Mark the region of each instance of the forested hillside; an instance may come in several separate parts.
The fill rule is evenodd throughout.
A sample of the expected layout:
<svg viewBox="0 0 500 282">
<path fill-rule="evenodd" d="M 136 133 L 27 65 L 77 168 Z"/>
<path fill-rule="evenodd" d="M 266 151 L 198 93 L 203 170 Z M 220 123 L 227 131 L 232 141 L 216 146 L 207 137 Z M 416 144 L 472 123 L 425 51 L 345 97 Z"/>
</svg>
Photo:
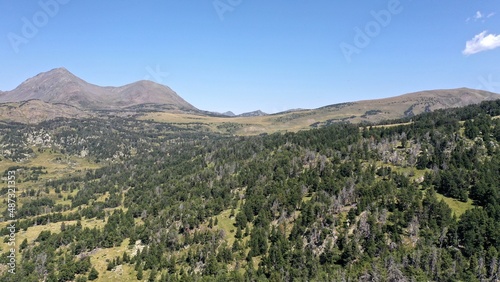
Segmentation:
<svg viewBox="0 0 500 282">
<path fill-rule="evenodd" d="M 500 277 L 500 121 L 500 99 L 458 109 L 441 110 L 378 125 L 339 123 L 305 131 L 245 137 L 224 136 L 196 131 L 195 126 L 182 126 L 120 118 L 75 120 L 61 119 L 30 126 L 18 124 L 0 124 L 3 161 L 20 165 L 4 167 L 3 187 L 7 186 L 8 171 L 15 171 L 21 186 L 17 195 L 17 266 L 15 276 L 7 272 L 9 231 L 7 222 L 2 222 L 1 281 L 340 281 L 497 281 Z M 51 168 L 30 166 L 22 163 L 42 157 L 51 158 L 83 158 L 100 167 L 60 172 L 59 177 L 53 177 Z M 4 219 L 9 218 L 5 199 L 0 206 Z M 6 199 L 7 189 L 2 189 L 0 194 Z"/>
</svg>

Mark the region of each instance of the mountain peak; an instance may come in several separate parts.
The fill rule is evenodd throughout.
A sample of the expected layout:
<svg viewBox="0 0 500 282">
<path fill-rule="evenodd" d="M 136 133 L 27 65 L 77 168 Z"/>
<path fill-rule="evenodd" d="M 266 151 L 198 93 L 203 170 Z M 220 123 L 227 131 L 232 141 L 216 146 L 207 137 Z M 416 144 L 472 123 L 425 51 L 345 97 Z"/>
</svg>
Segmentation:
<svg viewBox="0 0 500 282">
<path fill-rule="evenodd" d="M 53 72 L 66 73 L 71 73 L 64 67 L 57 67 L 59 68 L 55 68 L 51 70 L 47 71 L 47 73 Z"/>
<path fill-rule="evenodd" d="M 157 84 L 159 84 L 155 82 L 150 80 L 140 80 L 133 83 L 137 84 L 141 84 L 146 85 Z"/>
<path fill-rule="evenodd" d="M 40 73 L 34 77 L 33 78 L 41 76 L 66 76 L 76 77 L 75 75 L 65 68 L 63 67 L 58 67 L 60 68 L 55 68 L 45 72 Z"/>
<path fill-rule="evenodd" d="M 82 82 L 84 81 L 80 79 L 66 69 L 61 67 L 62 68 L 57 68 L 44 72 L 37 74 L 37 75 L 26 80 L 20 85 L 16 89 L 21 87 L 26 84 L 32 86 L 37 84 L 39 85 L 59 83 L 64 83 L 70 81 L 74 81 L 79 80 Z"/>
<path fill-rule="evenodd" d="M 264 116 L 268 114 L 266 113 L 265 113 L 260 110 L 256 110 L 256 111 L 249 112 L 240 114 L 239 116 L 245 117 L 260 116 Z"/>
<path fill-rule="evenodd" d="M 232 117 L 237 116 L 231 111 L 227 111 L 223 113 L 222 114 L 222 115 Z"/>
</svg>

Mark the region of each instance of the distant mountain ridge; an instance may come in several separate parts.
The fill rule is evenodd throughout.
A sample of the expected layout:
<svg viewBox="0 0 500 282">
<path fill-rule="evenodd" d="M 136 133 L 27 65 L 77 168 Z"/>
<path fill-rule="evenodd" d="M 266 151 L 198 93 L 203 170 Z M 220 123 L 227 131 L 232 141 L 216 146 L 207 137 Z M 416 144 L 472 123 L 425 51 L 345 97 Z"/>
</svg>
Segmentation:
<svg viewBox="0 0 500 282">
<path fill-rule="evenodd" d="M 397 114 L 400 116 L 411 116 L 440 109 L 453 108 L 466 106 L 472 104 L 477 104 L 483 101 L 500 99 L 499 94 L 481 90 L 464 88 L 451 89 L 428 90 L 410 93 L 394 97 L 371 100 L 367 100 L 331 105 L 319 108 L 318 110 L 329 111 L 338 111 L 341 109 L 346 112 L 356 112 L 360 113 L 366 111 L 362 117 L 373 116 L 378 115 L 382 116 L 389 115 L 387 118 L 393 118 L 391 115 Z"/>
<path fill-rule="evenodd" d="M 243 113 L 237 116 L 244 117 L 248 117 L 265 116 L 269 114 L 262 112 L 261 110 L 257 110 L 255 111 Z"/>
<path fill-rule="evenodd" d="M 466 88 L 459 88 L 455 89 L 451 89 L 429 90 L 410 93 L 394 97 L 374 100 L 360 101 L 356 103 L 362 104 L 381 105 L 399 103 L 409 105 L 408 111 L 412 107 L 419 113 L 438 109 L 456 107 L 461 107 L 473 104 L 477 104 L 483 101 L 499 99 L 500 95 L 499 94 L 481 90 Z"/>
<path fill-rule="evenodd" d="M 242 113 L 237 115 L 232 112 L 233 111 L 229 111 L 222 113 L 220 113 L 220 115 L 228 117 L 250 117 L 265 116 L 269 114 L 262 112 L 261 110 L 257 110 L 255 111 Z"/>
<path fill-rule="evenodd" d="M 197 111 L 197 109 L 179 96 L 169 87 L 149 81 L 141 81 L 118 87 L 103 87 L 91 84 L 79 78 L 64 68 L 58 68 L 37 75 L 25 81 L 12 91 L 0 92 L 0 103 L 19 102 L 36 99 L 49 103 L 60 103 L 86 110 L 115 109 L 119 109 L 144 104 L 170 105 L 174 109 L 189 111 Z"/>
<path fill-rule="evenodd" d="M 500 99 L 500 95 L 486 91 L 466 88 L 431 90 L 416 92 L 388 98 L 334 104 L 314 109 L 295 109 L 269 115 L 259 110 L 236 115 L 232 112 L 219 113 L 198 109 L 186 101 L 170 88 L 153 82 L 144 80 L 118 87 L 101 87 L 82 80 L 64 68 L 58 68 L 37 75 L 28 79 L 11 91 L 0 91 L 0 120 L 30 123 L 53 119 L 58 117 L 69 118 L 83 118 L 99 116 L 115 115 L 140 118 L 144 117 L 153 119 L 166 113 L 160 120 L 166 122 L 177 122 L 182 121 L 188 123 L 205 121 L 209 125 L 227 123 L 242 123 L 238 130 L 246 134 L 277 130 L 298 130 L 321 126 L 337 122 L 362 122 L 375 123 L 381 121 L 413 116 L 425 112 L 480 103 L 489 100 Z"/>
</svg>

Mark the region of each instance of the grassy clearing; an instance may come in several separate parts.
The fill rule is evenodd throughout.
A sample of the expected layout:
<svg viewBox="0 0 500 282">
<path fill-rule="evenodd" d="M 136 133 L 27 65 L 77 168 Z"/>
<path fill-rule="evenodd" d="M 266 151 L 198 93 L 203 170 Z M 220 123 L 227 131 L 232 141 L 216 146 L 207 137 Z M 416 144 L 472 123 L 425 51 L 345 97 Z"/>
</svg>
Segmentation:
<svg viewBox="0 0 500 282">
<path fill-rule="evenodd" d="M 31 147 L 36 156 L 24 162 L 18 163 L 5 159 L 0 160 L 0 173 L 2 173 L 12 166 L 24 166 L 29 168 L 36 167 L 45 167 L 41 170 L 45 173 L 39 175 L 39 179 L 36 181 L 16 181 L 17 207 L 21 207 L 23 203 L 30 200 L 28 197 L 24 198 L 20 197 L 21 193 L 28 191 L 30 189 L 37 191 L 41 190 L 44 191 L 45 189 L 44 183 L 48 180 L 53 179 L 58 179 L 76 174 L 83 173 L 87 170 L 91 170 L 99 168 L 101 166 L 86 159 L 79 158 L 74 156 L 69 156 L 53 151 L 50 149 L 43 149 L 39 151 L 37 147 Z M 61 193 L 62 197 L 58 197 L 52 189 L 48 195 L 43 193 L 42 195 L 52 199 L 58 204 L 67 205 L 71 203 L 67 198 L 70 194 L 74 196 L 77 191 L 73 191 L 73 193 L 65 192 Z M 6 210 L 6 204 L 0 201 L 0 210 Z M 2 185 L 6 184 L 5 180 L 2 180 Z M 16 173 L 17 178 L 20 176 Z"/>
<path fill-rule="evenodd" d="M 12 166 L 17 166 L 36 167 L 41 166 L 46 167 L 42 170 L 47 171 L 47 174 L 40 174 L 40 180 L 57 179 L 65 175 L 84 171 L 88 169 L 96 169 L 101 167 L 100 165 L 92 162 L 87 159 L 74 156 L 68 156 L 58 152 L 55 152 L 50 149 L 44 149 L 40 151 L 36 147 L 32 147 L 35 157 L 23 162 L 17 163 L 3 158 L 0 162 L 0 171 L 2 172 Z"/>
<path fill-rule="evenodd" d="M 460 201 L 443 195 L 436 192 L 436 196 L 439 201 L 444 200 L 445 203 L 451 208 L 453 213 L 458 217 L 463 214 L 467 210 L 473 208 L 473 202 L 470 198 L 466 203 Z M 401 173 L 405 175 L 414 175 L 410 178 L 413 180 L 422 179 L 427 171 L 431 171 L 427 169 L 425 170 L 418 170 L 412 167 L 407 167 L 407 168 L 395 166 L 389 164 L 385 164 L 381 162 L 377 162 L 377 165 L 381 167 L 382 166 L 390 167 L 393 172 Z"/>
<path fill-rule="evenodd" d="M 235 221 L 235 217 L 230 217 L 231 211 L 230 209 L 222 212 L 218 215 L 216 216 L 218 223 L 216 227 L 217 228 L 224 230 L 224 231 L 226 235 L 225 237 L 227 242 L 230 247 L 234 244 L 236 231 L 237 228 L 234 225 Z M 235 215 L 238 211 L 235 210 Z"/>
<path fill-rule="evenodd" d="M 382 161 L 377 161 L 376 164 L 377 168 L 386 167 L 392 168 L 391 169 L 391 171 L 394 172 L 404 175 L 408 177 L 412 180 L 415 181 L 423 178 L 425 174 L 425 173 L 430 171 L 429 169 L 421 170 L 419 170 L 414 167 L 409 166 L 407 167 L 392 165 L 394 164 L 385 163 Z"/>
<path fill-rule="evenodd" d="M 19 244 L 25 239 L 27 239 L 28 243 L 32 243 L 39 235 L 41 231 L 51 231 L 51 233 L 61 233 L 61 224 L 64 222 L 65 226 L 75 225 L 78 221 L 62 221 L 62 222 L 50 223 L 45 225 L 31 226 L 27 230 L 23 230 L 18 232 L 16 238 L 16 243 Z M 95 227 L 101 228 L 105 225 L 105 221 L 94 219 L 85 219 L 81 221 L 82 227 L 85 228 L 87 227 L 91 229 Z M 5 251 L 9 246 L 1 240 L 0 243 L 0 248 Z M 5 228 L 10 224 L 7 222 L 0 222 L 0 230 Z"/>
<path fill-rule="evenodd" d="M 377 128 L 388 128 L 400 126 L 404 126 L 413 124 L 413 122 L 408 122 L 404 123 L 398 123 L 383 125 L 376 125 L 370 127 Z"/>
<path fill-rule="evenodd" d="M 240 135 L 247 135 L 258 134 L 268 132 L 267 127 L 271 124 L 266 119 L 266 117 L 237 117 L 233 118 L 229 117 L 218 117 L 202 116 L 190 114 L 179 114 L 160 112 L 146 114 L 138 119 L 144 120 L 153 120 L 157 122 L 161 122 L 170 123 L 189 126 L 191 124 L 201 124 L 207 127 L 210 131 L 222 133 L 237 133 Z M 225 125 L 230 125 L 231 124 L 239 125 L 235 132 L 229 132 L 222 127 Z"/>
<path fill-rule="evenodd" d="M 100 167 L 100 165 L 92 162 L 85 158 L 79 158 L 75 156 L 68 156 L 64 154 L 58 152 L 54 152 L 49 149 L 45 149 L 44 148 L 42 152 L 38 152 L 38 148 L 34 147 L 32 148 L 36 155 L 36 157 L 23 164 L 27 166 L 42 166 L 47 167 L 48 175 L 43 175 L 47 177 L 42 177 L 42 179 L 47 179 L 51 176 L 57 176 L 84 170 L 89 169 L 96 169 Z"/>
<path fill-rule="evenodd" d="M 295 132 L 300 130 L 311 129 L 310 125 L 319 122 L 324 122 L 330 119 L 339 119 L 352 117 L 352 113 L 343 113 L 331 112 L 324 110 L 304 110 L 304 111 L 263 116 L 247 117 L 219 117 L 201 116 L 190 114 L 178 114 L 158 112 L 146 114 L 139 119 L 144 120 L 153 120 L 158 122 L 162 122 L 178 124 L 189 124 L 200 123 L 206 126 L 212 131 L 223 133 L 229 133 L 239 135 L 254 135 L 263 133 L 286 132 Z M 231 131 L 224 130 L 225 126 L 230 126 L 235 125 Z"/>
<path fill-rule="evenodd" d="M 452 213 L 456 215 L 458 217 L 462 215 L 466 211 L 473 208 L 473 201 L 470 199 L 466 202 L 465 203 L 452 198 L 450 198 L 436 192 L 436 196 L 439 201 L 444 200 L 445 203 L 452 209 Z"/>
<path fill-rule="evenodd" d="M 129 239 L 125 239 L 120 246 L 114 248 L 100 249 L 95 252 L 90 256 L 92 265 L 94 266 L 99 273 L 99 278 L 95 281 L 100 281 L 104 282 L 111 281 L 115 281 L 128 282 L 137 281 L 136 276 L 136 272 L 133 265 L 124 264 L 116 267 L 111 271 L 107 271 L 108 262 L 118 256 L 122 257 L 125 250 L 130 255 L 132 251 L 129 245 Z M 149 272 L 144 271 L 144 276 L 146 280 L 149 275 Z"/>
</svg>

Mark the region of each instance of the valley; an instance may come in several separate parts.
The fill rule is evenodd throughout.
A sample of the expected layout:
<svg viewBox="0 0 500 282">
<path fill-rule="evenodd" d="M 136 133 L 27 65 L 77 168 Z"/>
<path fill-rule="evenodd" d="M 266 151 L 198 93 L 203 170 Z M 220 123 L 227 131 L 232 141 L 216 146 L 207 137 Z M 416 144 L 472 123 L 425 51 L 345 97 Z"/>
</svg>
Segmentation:
<svg viewBox="0 0 500 282">
<path fill-rule="evenodd" d="M 28 101 L 11 101 L 0 106 L 3 120 L 0 124 L 0 171 L 2 178 L 0 209 L 0 281 L 276 281 L 444 281 L 469 281 L 494 280 L 500 277 L 500 191 L 500 101 L 495 93 L 461 88 L 449 90 L 424 91 L 385 99 L 338 104 L 310 110 L 298 110 L 268 115 L 258 113 L 231 117 L 175 104 L 123 102 L 127 106 L 93 107 L 47 100 L 45 94 Z M 35 80 L 76 81 L 82 89 L 102 89 L 89 86 L 61 70 L 63 79 L 44 74 Z M 9 202 L 8 177 L 15 174 L 15 207 Z M 11 251 L 15 254 L 15 275 L 9 263 Z"/>
<path fill-rule="evenodd" d="M 16 171 L 17 188 L 16 276 L 7 273 L 8 240 L 1 243 L 1 281 L 109 281 L 113 280 L 134 281 L 215 281 L 221 279 L 236 281 L 281 281 L 285 279 L 316 281 L 381 277 L 385 280 L 415 277 L 439 280 L 448 275 L 459 281 L 474 281 L 478 273 L 469 271 L 475 259 L 487 261 L 478 269 L 484 277 L 495 277 L 499 236 L 477 241 L 479 234 L 500 232 L 497 219 L 498 179 L 500 147 L 500 106 L 498 100 L 454 109 L 443 109 L 379 123 L 332 122 L 311 127 L 309 121 L 290 128 L 278 122 L 291 113 L 253 117 L 206 117 L 196 114 L 150 113 L 133 116 L 106 116 L 77 119 L 58 118 L 35 124 L 0 123 L 2 152 L 0 167 L 5 179 L 8 171 Z M 5 221 L 0 224 L 3 236 L 8 236 L 6 227 L 12 222 Z M 8 211 L 5 200 L 0 206 L 1 211 Z M 459 264 L 451 265 L 446 262 L 450 257 Z M 255 131 L 245 131 L 246 127 L 260 128 Z"/>
</svg>

